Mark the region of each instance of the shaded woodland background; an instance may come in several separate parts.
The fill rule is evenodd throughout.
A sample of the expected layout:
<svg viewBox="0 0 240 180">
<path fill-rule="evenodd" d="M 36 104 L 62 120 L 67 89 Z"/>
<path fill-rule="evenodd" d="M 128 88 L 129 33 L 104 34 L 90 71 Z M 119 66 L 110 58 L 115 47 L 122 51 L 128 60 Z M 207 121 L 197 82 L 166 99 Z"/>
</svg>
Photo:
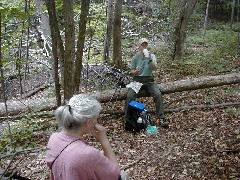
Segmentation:
<svg viewBox="0 0 240 180">
<path fill-rule="evenodd" d="M 49 179 L 49 173 L 44 161 L 46 144 L 50 134 L 59 129 L 52 114 L 55 108 L 76 93 L 88 93 L 96 97 L 102 102 L 103 108 L 100 123 L 106 126 L 111 143 L 120 163 L 121 168 L 126 170 L 133 179 L 240 179 L 240 173 L 240 92 L 239 86 L 240 80 L 239 69 L 240 65 L 239 54 L 239 1 L 216 0 L 200 1 L 177 0 L 133 1 L 112 0 L 78 1 L 43 1 L 39 0 L 31 1 L 8 1 L 2 0 L 0 4 L 0 66 L 1 73 L 0 100 L 0 127 L 1 131 L 0 148 L 0 177 L 18 174 L 33 179 Z M 133 80 L 129 74 L 129 65 L 132 55 L 137 51 L 137 41 L 141 36 L 150 39 L 152 51 L 157 55 L 159 68 L 155 74 L 156 80 L 164 95 L 165 112 L 170 124 L 170 129 L 161 129 L 156 119 L 152 98 L 146 98 L 145 94 L 137 99 L 147 105 L 153 121 L 160 128 L 157 137 L 147 137 L 144 131 L 136 135 L 124 132 L 123 120 L 124 98 L 127 90 L 124 86 Z M 85 137 L 93 146 L 100 147 L 92 137 Z"/>
</svg>

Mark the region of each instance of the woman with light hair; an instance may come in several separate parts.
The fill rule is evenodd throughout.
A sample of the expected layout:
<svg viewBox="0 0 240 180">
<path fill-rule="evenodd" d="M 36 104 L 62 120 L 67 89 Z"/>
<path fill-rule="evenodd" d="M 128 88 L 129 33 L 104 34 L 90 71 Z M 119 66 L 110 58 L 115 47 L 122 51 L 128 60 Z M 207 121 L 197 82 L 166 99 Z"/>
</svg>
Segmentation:
<svg viewBox="0 0 240 180">
<path fill-rule="evenodd" d="M 95 99 L 86 95 L 77 95 L 72 97 L 67 105 L 58 107 L 54 115 L 62 128 L 62 132 L 57 132 L 52 134 L 49 140 L 47 147 L 46 161 L 47 165 L 51 170 L 51 179 L 58 180 L 116 180 L 120 179 L 125 180 L 129 179 L 128 174 L 125 172 L 120 170 L 117 159 L 112 149 L 109 141 L 106 135 L 106 129 L 97 122 L 101 109 L 100 103 Z M 87 134 L 92 134 L 101 145 L 104 154 L 83 140 L 83 136 Z"/>
</svg>

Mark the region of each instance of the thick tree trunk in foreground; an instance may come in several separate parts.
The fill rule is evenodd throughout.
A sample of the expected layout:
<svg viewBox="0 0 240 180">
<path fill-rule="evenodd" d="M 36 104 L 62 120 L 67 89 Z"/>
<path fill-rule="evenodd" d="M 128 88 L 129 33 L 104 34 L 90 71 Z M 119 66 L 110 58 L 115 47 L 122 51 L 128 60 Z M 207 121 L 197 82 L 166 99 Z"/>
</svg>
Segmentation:
<svg viewBox="0 0 240 180">
<path fill-rule="evenodd" d="M 186 91 L 201 89 L 220 86 L 234 84 L 240 84 L 240 73 L 229 74 L 216 76 L 209 76 L 189 79 L 177 81 L 161 84 L 159 84 L 162 94 L 170 94 L 170 93 Z M 23 101 L 7 101 L 8 109 L 10 115 L 25 111 L 33 111 L 42 110 L 54 108 L 56 107 L 56 102 L 54 98 L 50 99 L 38 99 Z M 124 100 L 127 92 L 127 88 L 123 88 L 118 90 L 110 90 L 98 92 L 93 93 L 89 94 L 97 99 L 102 103 L 107 102 L 111 99 L 112 101 L 119 100 Z M 4 103 L 0 103 L 0 116 L 6 116 L 5 108 Z M 147 96 L 147 94 L 143 92 L 140 96 Z"/>
</svg>

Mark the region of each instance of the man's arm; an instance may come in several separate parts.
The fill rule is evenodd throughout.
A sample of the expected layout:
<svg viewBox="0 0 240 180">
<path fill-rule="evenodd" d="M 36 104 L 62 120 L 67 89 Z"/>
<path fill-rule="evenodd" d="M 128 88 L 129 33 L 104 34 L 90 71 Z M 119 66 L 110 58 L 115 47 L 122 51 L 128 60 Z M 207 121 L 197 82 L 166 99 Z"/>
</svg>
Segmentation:
<svg viewBox="0 0 240 180">
<path fill-rule="evenodd" d="M 136 67 L 136 62 L 135 58 L 136 60 L 136 55 L 135 55 L 132 60 L 131 63 L 131 73 L 134 77 L 135 76 L 141 71 L 141 68 L 140 67 Z"/>
<path fill-rule="evenodd" d="M 156 59 L 152 59 L 156 57 L 155 56 L 154 54 L 150 54 L 149 58 L 149 62 L 150 66 L 154 72 L 155 71 L 156 71 L 158 67 L 156 61 Z"/>
</svg>

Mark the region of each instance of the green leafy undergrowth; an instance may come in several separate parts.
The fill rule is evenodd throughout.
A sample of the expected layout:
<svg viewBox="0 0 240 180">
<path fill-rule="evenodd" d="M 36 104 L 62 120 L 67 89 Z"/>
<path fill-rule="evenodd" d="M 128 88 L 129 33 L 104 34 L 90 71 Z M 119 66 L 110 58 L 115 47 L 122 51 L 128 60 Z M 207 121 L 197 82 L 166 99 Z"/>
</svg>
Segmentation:
<svg viewBox="0 0 240 180">
<path fill-rule="evenodd" d="M 0 149 L 0 154 L 11 153 L 13 153 L 19 150 L 37 147 L 41 142 L 45 142 L 44 138 L 45 138 L 46 134 L 50 133 L 56 130 L 57 126 L 55 123 L 55 121 L 51 121 L 52 117 L 39 117 L 35 115 L 35 117 L 31 117 L 31 115 L 29 116 L 23 117 L 19 120 L 13 121 L 6 121 L 2 124 L 3 130 L 1 133 L 0 144 L 1 144 Z"/>
<path fill-rule="evenodd" d="M 201 31 L 196 34 L 192 35 L 188 35 L 187 39 L 186 39 L 184 52 L 181 60 L 177 61 L 163 61 L 164 66 L 174 68 L 174 72 L 179 75 L 203 75 L 210 74 L 214 75 L 224 73 L 237 71 L 238 65 L 237 67 L 236 61 L 238 50 L 237 33 L 224 28 L 224 29 L 211 30 L 207 30 L 204 36 Z"/>
</svg>

